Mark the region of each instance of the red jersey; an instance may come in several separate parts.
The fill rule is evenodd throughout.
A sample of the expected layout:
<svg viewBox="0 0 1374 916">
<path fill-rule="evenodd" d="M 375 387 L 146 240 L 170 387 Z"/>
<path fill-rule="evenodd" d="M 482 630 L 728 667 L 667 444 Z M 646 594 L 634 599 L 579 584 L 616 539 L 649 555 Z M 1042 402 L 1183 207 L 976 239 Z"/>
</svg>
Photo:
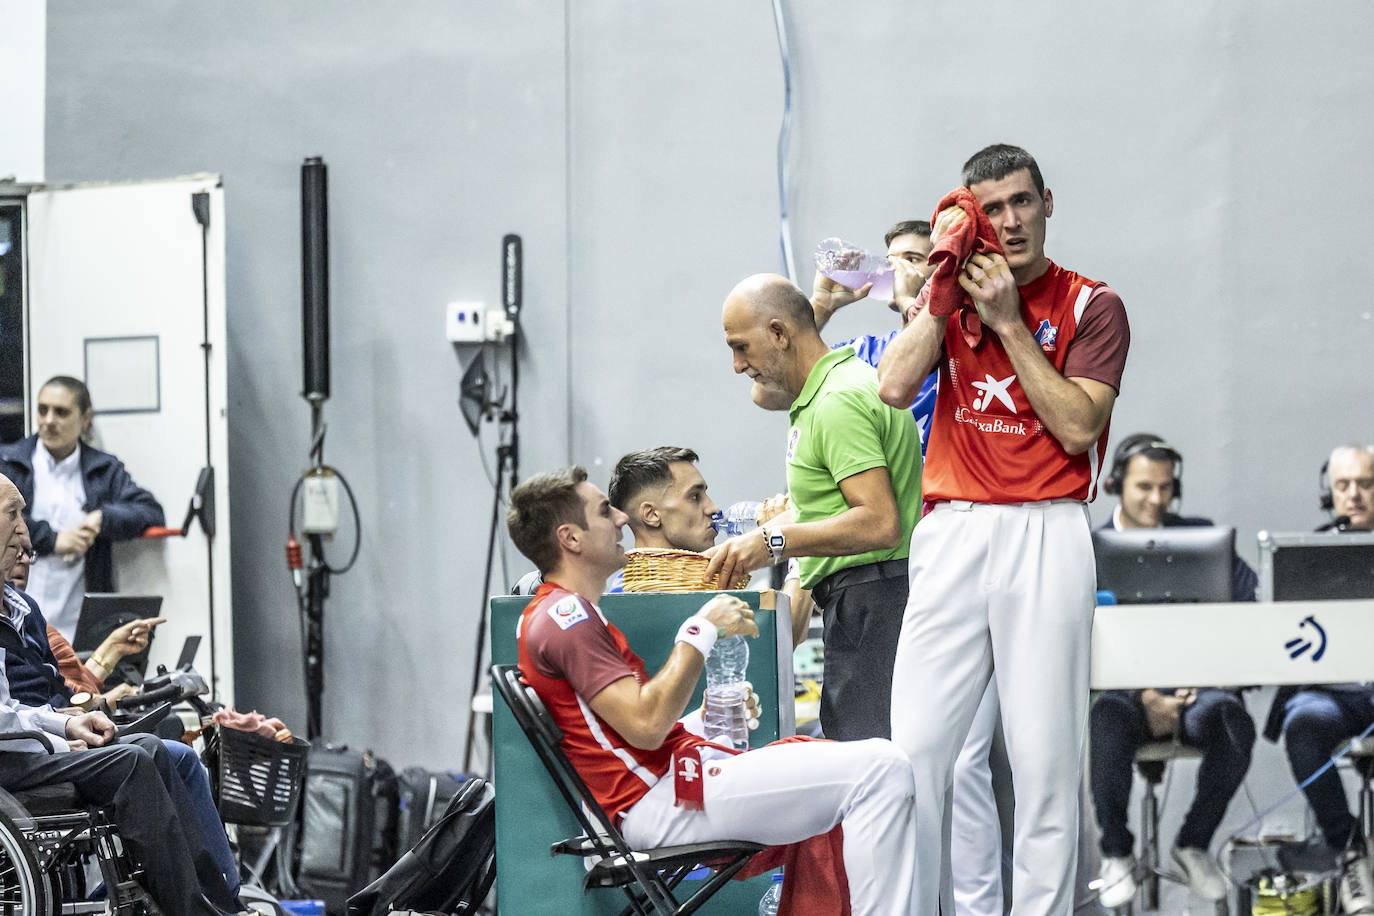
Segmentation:
<svg viewBox="0 0 1374 916">
<path fill-rule="evenodd" d="M 592 711 L 587 701 L 616 680 L 631 675 L 641 684 L 649 680 L 643 660 L 630 649 L 624 635 L 601 614 L 599 607 L 549 581 L 541 584 L 517 624 L 519 666 L 525 681 L 536 690 L 563 734 L 562 749 L 608 815 L 617 820 L 669 771 L 675 751 L 705 743 L 677 722 L 661 746 L 650 751 L 635 748 Z"/>
<path fill-rule="evenodd" d="M 951 320 L 945 336 L 936 406 L 923 473 L 924 501 L 965 500 L 982 503 L 1012 503 L 1064 498 L 1092 500 L 1107 443 L 1109 423 L 1093 446 L 1081 455 L 1069 455 L 1037 418 L 997 335 L 986 332 L 975 347 L 969 345 L 958 321 Z M 1111 288 L 1051 263 L 1044 275 L 1020 287 L 1023 319 L 1055 369 L 1067 377 L 1090 377 L 1118 389 L 1130 338 L 1123 305 Z"/>
</svg>

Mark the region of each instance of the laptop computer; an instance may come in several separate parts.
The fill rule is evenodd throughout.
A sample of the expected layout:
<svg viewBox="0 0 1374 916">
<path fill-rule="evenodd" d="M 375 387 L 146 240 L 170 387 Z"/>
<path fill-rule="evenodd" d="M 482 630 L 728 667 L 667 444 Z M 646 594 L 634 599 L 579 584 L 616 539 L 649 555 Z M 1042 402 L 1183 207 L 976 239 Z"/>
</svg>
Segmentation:
<svg viewBox="0 0 1374 916">
<path fill-rule="evenodd" d="M 202 638 L 199 634 L 186 637 L 174 670 L 178 670 L 193 665 Z"/>
</svg>

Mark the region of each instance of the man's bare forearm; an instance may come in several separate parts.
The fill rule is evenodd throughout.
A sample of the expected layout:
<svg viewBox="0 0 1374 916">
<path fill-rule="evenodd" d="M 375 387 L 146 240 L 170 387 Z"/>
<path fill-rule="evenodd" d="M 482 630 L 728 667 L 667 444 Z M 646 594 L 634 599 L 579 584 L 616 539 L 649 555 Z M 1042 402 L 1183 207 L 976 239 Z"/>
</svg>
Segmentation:
<svg viewBox="0 0 1374 916">
<path fill-rule="evenodd" d="M 931 316 L 927 310 L 922 310 L 899 332 L 886 349 L 878 366 L 879 396 L 886 404 L 904 409 L 909 406 L 919 392 L 922 383 L 936 365 L 942 350 L 948 318 Z"/>
<path fill-rule="evenodd" d="M 901 533 L 900 517 L 894 504 L 890 513 L 866 506 L 855 506 L 831 518 L 804 523 L 794 523 L 781 527 L 787 542 L 786 555 L 790 557 L 819 557 L 850 556 L 894 547 Z"/>
<path fill-rule="evenodd" d="M 1082 387 L 1066 378 L 1048 361 L 1041 347 L 1023 322 L 1001 330 L 999 337 L 1017 374 L 1017 378 L 1039 420 L 1069 454 L 1078 455 L 1091 447 L 1101 433 L 1110 414 L 1111 405 L 1100 405 Z"/>
</svg>

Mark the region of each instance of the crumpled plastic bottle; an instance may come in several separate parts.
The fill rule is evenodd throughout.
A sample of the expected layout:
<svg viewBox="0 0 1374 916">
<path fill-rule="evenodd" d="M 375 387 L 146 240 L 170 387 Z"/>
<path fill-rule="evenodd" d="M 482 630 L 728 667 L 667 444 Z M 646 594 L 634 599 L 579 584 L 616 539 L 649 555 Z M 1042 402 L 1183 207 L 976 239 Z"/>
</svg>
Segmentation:
<svg viewBox="0 0 1374 916">
<path fill-rule="evenodd" d="M 822 274 L 852 290 L 857 290 L 867 283 L 873 283 L 873 287 L 867 295 L 872 298 L 892 299 L 894 270 L 889 266 L 886 255 L 875 255 L 857 245 L 832 236 L 819 242 L 815 254 L 815 265 Z"/>
</svg>

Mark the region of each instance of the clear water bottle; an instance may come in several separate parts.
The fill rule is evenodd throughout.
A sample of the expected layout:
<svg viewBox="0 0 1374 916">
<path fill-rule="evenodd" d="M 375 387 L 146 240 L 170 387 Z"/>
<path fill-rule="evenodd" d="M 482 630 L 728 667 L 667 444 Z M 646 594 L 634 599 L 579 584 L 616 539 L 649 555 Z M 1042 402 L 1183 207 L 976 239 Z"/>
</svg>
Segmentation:
<svg viewBox="0 0 1374 916">
<path fill-rule="evenodd" d="M 717 513 L 713 520 L 714 527 L 719 532 L 731 537 L 746 533 L 758 529 L 757 514 L 762 504 L 760 501 L 742 501 L 733 504 L 722 512 Z"/>
<path fill-rule="evenodd" d="M 758 916 L 776 916 L 779 910 L 782 888 L 782 884 L 784 876 L 782 872 L 778 872 L 773 875 L 772 882 L 760 901 L 758 908 Z"/>
<path fill-rule="evenodd" d="M 706 667 L 707 682 L 703 718 L 706 737 L 711 740 L 727 743 L 740 750 L 748 749 L 748 718 L 746 709 L 744 684 L 749 655 L 748 646 L 743 636 L 735 636 L 717 640 L 707 660 Z"/>
</svg>

